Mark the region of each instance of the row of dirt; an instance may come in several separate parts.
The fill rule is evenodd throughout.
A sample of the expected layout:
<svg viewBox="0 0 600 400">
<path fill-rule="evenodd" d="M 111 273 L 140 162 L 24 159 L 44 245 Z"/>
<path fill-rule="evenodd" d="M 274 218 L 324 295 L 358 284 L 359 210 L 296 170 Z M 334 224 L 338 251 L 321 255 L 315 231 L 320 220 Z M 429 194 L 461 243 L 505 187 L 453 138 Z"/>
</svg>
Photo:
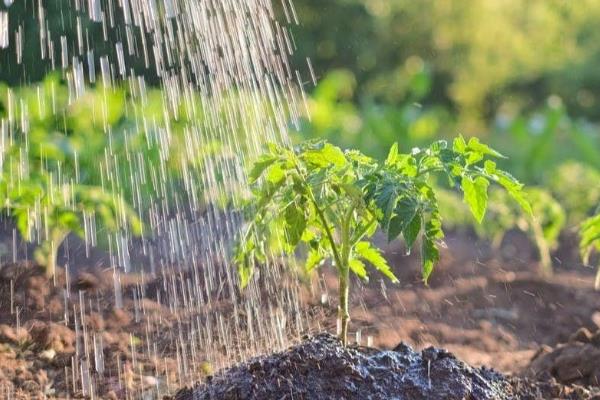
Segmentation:
<svg viewBox="0 0 600 400">
<path fill-rule="evenodd" d="M 61 398 L 90 398 L 92 393 L 103 399 L 134 399 L 165 384 L 156 377 L 172 382 L 162 391 L 166 393 L 182 383 L 177 380 L 177 353 L 169 350 L 168 343 L 159 343 L 163 351 L 159 363 L 147 349 L 147 330 L 156 316 L 161 316 L 163 329 L 169 330 L 173 316 L 163 306 L 148 299 L 143 300 L 144 313 L 138 319 L 134 314 L 134 299 L 128 296 L 140 277 L 123 277 L 122 284 L 126 295 L 122 309 L 115 307 L 111 270 L 80 270 L 67 279 L 71 283 L 67 286 L 64 270 L 60 269 L 55 280 L 47 278 L 42 268 L 26 263 L 3 265 L 0 271 L 0 398 L 29 399 Z M 103 380 L 94 374 L 86 371 L 101 371 Z M 71 288 L 67 296 L 65 287 Z"/>
<path fill-rule="evenodd" d="M 597 398 L 599 354 L 600 295 L 593 290 L 593 271 L 584 268 L 567 256 L 556 258 L 556 275 L 543 280 L 539 275 L 529 247 L 517 236 L 498 253 L 462 234 L 448 238 L 448 246 L 428 288 L 420 282 L 418 258 L 399 247 L 389 247 L 385 251 L 401 281 L 399 285 L 387 285 L 374 274 L 369 284 L 353 281 L 352 312 L 352 336 L 362 340 L 352 349 L 342 349 L 334 338 L 320 334 L 283 353 L 264 357 L 212 376 L 211 360 L 196 364 L 195 378 L 205 385 L 196 390 L 197 398 L 320 398 L 315 389 L 338 398 L 381 398 L 378 393 L 398 393 L 397 398 L 447 398 L 560 398 L 583 399 Z M 111 270 L 74 268 L 68 277 L 61 269 L 55 282 L 48 280 L 41 269 L 28 263 L 4 264 L 0 270 L 0 398 L 86 398 L 89 386 L 99 398 L 134 399 L 175 393 L 178 387 L 193 386 L 178 373 L 182 358 L 173 342 L 178 317 L 150 297 L 136 303 L 135 292 L 140 276 L 122 276 L 124 308 L 115 308 Z M 314 325 L 335 333 L 336 277 L 325 268 L 311 290 L 306 289 L 304 303 Z M 164 331 L 164 341 L 149 343 L 161 335 L 148 335 L 148 330 Z M 102 368 L 103 380 L 82 373 Z M 379 351 L 360 346 L 369 342 L 375 347 L 395 350 Z M 412 351 L 432 346 L 449 350 Z M 192 391 L 182 390 L 177 397 L 185 399 Z M 454 391 L 471 397 L 443 396 Z M 143 306 L 141 318 L 133 310 Z M 100 342 L 101 355 L 93 349 Z M 146 282 L 148 287 L 161 283 Z M 79 298 L 85 292 L 84 305 Z M 148 350 L 152 345 L 159 353 Z"/>
</svg>

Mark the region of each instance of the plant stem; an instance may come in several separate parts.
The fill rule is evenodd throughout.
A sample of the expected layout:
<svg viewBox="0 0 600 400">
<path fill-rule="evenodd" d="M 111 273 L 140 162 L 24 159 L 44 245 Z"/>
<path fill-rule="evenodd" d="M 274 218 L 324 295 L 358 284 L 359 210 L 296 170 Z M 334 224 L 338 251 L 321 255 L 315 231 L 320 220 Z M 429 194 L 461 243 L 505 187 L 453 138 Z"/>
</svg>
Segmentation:
<svg viewBox="0 0 600 400">
<path fill-rule="evenodd" d="M 350 208 L 345 216 L 342 226 L 342 242 L 339 248 L 336 243 L 324 213 L 319 206 L 311 187 L 306 182 L 306 180 L 299 167 L 295 164 L 295 169 L 306 185 L 308 195 L 322 224 L 331 247 L 336 265 L 338 270 L 339 282 L 339 317 L 341 321 L 341 331 L 339 337 L 345 347 L 347 344 L 348 326 L 350 318 L 349 313 L 349 256 L 351 248 L 349 231 L 351 218 L 354 211 L 354 207 Z"/>
<path fill-rule="evenodd" d="M 340 338 L 344 346 L 347 346 L 348 342 L 347 336 L 348 334 L 348 326 L 350 317 L 348 308 L 349 298 L 349 268 L 347 265 L 340 269 L 339 274 L 339 317 L 341 321 L 341 325 Z"/>
<path fill-rule="evenodd" d="M 49 278 L 54 276 L 55 275 L 56 267 L 57 263 L 58 245 L 54 243 L 50 243 L 50 247 L 48 257 L 46 269 L 46 276 Z"/>
<path fill-rule="evenodd" d="M 550 248 L 544 236 L 542 227 L 540 225 L 537 221 L 532 221 L 531 224 L 534 235 L 534 239 L 536 243 L 540 256 L 541 273 L 544 278 L 550 278 L 553 274 L 552 261 L 551 259 Z"/>
<path fill-rule="evenodd" d="M 349 287 L 350 283 L 349 276 L 349 262 L 351 249 L 350 236 L 350 229 L 352 218 L 355 208 L 350 206 L 345 215 L 341 229 L 341 267 L 339 270 L 339 316 L 341 323 L 340 339 L 345 347 L 348 343 L 348 327 L 350 318 L 349 311 Z"/>
<path fill-rule="evenodd" d="M 51 235 L 51 238 L 47 244 L 49 248 L 47 249 L 46 272 L 47 277 L 55 277 L 57 262 L 58 252 L 59 248 L 67 236 L 69 231 L 64 230 L 60 229 L 54 229 Z"/>
</svg>

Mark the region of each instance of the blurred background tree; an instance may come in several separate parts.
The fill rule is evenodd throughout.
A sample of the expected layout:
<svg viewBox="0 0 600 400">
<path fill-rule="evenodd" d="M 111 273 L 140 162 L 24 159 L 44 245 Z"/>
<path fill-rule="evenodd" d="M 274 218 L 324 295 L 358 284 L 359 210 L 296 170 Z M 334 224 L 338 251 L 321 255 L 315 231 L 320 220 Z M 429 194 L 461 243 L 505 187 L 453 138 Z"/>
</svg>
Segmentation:
<svg viewBox="0 0 600 400">
<path fill-rule="evenodd" d="M 296 0 L 296 5 L 301 23 L 294 31 L 298 48 L 296 55 L 297 63 L 310 56 L 318 75 L 323 76 L 332 69 L 345 68 L 351 71 L 357 82 L 356 99 L 367 98 L 390 103 L 401 103 L 411 96 L 410 84 L 425 70 L 429 71 L 430 81 L 421 83 L 421 89 L 428 92 L 420 101 L 426 104 L 443 104 L 457 112 L 465 133 L 474 133 L 484 130 L 485 122 L 493 118 L 498 110 L 513 113 L 539 108 L 552 93 L 563 99 L 570 114 L 596 120 L 600 117 L 597 94 L 600 83 L 600 70 L 596 68 L 600 55 L 600 31 L 596 28 L 600 12 L 600 3 L 590 0 L 571 2 L 560 0 L 520 0 L 467 2 L 460 0 L 437 1 L 381 0 Z"/>
<path fill-rule="evenodd" d="M 304 70 L 307 56 L 311 59 L 318 76 L 322 78 L 333 70 L 343 68 L 349 70 L 356 82 L 353 101 L 364 99 L 389 104 L 400 104 L 410 100 L 426 105 L 443 105 L 456 114 L 462 130 L 467 134 L 481 133 L 499 110 L 511 114 L 538 109 L 550 95 L 556 95 L 563 100 L 569 115 L 596 121 L 600 119 L 598 92 L 600 88 L 600 70 L 596 67 L 600 57 L 600 31 L 596 28 L 600 13 L 600 3 L 593 0 L 568 1 L 560 0 L 484 0 L 473 2 L 458 0 L 436 1 L 382 0 L 294 0 L 301 25 L 292 27 L 297 48 L 293 63 Z M 0 2 L 0 11 L 8 10 L 12 42 L 19 25 L 23 26 L 23 62 L 18 65 L 14 52 L 0 52 L 1 80 L 12 85 L 41 80 L 52 68 L 50 60 L 42 60 L 39 24 L 38 1 L 23 0 L 14 2 L 10 7 Z M 65 37 L 69 47 L 78 44 L 75 19 L 86 10 L 75 11 L 71 0 L 44 1 L 44 21 L 53 40 L 56 62 L 60 65 L 61 37 Z M 110 30 L 105 38 L 101 24 L 83 23 L 82 44 L 84 51 L 93 50 L 97 56 L 115 52 L 115 43 L 125 41 L 125 29 Z M 127 63 L 152 81 L 152 68 L 145 68 L 143 60 L 128 59 Z M 125 26 L 115 13 L 115 26 Z"/>
</svg>

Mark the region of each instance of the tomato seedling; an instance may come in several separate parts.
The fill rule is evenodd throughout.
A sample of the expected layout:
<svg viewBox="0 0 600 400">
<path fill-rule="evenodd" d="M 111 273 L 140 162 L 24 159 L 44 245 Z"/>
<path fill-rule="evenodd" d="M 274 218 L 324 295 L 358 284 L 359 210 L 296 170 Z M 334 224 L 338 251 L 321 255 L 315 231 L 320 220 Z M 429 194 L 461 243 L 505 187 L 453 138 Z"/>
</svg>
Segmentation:
<svg viewBox="0 0 600 400">
<path fill-rule="evenodd" d="M 580 234 L 581 238 L 580 243 L 580 249 L 581 255 L 585 264 L 589 264 L 591 255 L 593 251 L 600 251 L 600 206 L 597 215 L 586 220 L 582 223 Z M 595 285 L 595 289 L 600 291 L 600 266 L 596 274 Z"/>
<path fill-rule="evenodd" d="M 36 262 L 45 267 L 47 276 L 54 276 L 56 270 L 58 249 L 67 236 L 72 232 L 82 237 L 84 236 L 84 216 L 92 217 L 97 220 L 100 226 L 108 232 L 115 232 L 119 229 L 126 229 L 134 235 L 141 235 L 143 225 L 137 215 L 120 196 L 107 192 L 100 187 L 80 185 L 53 185 L 48 175 L 40 174 L 21 181 L 14 187 L 9 187 L 6 180 L 0 181 L 0 199 L 5 210 L 14 217 L 18 230 L 25 240 L 39 243 L 34 252 Z"/>
<path fill-rule="evenodd" d="M 348 303 L 351 271 L 361 279 L 368 280 L 367 263 L 394 283 L 398 280 L 380 251 L 367 240 L 379 229 L 385 233 L 390 242 L 402 235 L 408 249 L 414 248 L 420 236 L 423 279 L 426 283 L 439 257 L 438 247 L 444 236 L 435 190 L 431 184 L 433 174 L 443 174 L 451 186 L 461 187 L 466 202 L 477 221 L 481 222 L 485 214 L 490 182 L 497 182 L 530 214 L 531 208 L 523 193 L 521 184 L 509 174 L 498 169 L 492 158 L 503 156 L 474 137 L 467 142 L 462 136 L 455 139 L 451 147 L 444 141 L 439 141 L 424 149 L 414 149 L 408 154 L 399 154 L 397 145 L 392 146 L 383 164 L 355 150 L 345 151 L 324 141 L 308 142 L 291 149 L 286 147 L 270 144 L 267 152 L 256 161 L 249 175 L 253 194 L 249 202 L 250 217 L 248 226 L 238 243 L 234 258 L 237 264 L 242 288 L 249 283 L 256 265 L 266 261 L 269 244 L 278 238 L 285 252 L 292 254 L 301 244 L 306 250 L 306 270 L 311 271 L 329 261 L 337 269 L 339 284 L 339 316 L 341 323 L 340 339 L 346 344 L 349 318 Z"/>
<path fill-rule="evenodd" d="M 491 188 L 489 195 L 489 204 L 487 212 L 489 219 L 485 224 L 478 224 L 473 228 L 479 236 L 489 239 L 493 247 L 498 251 L 507 232 L 516 228 L 527 235 L 539 253 L 540 263 L 540 272 L 543 277 L 550 277 L 553 273 L 553 269 L 551 253 L 558 245 L 559 236 L 566 223 L 566 215 L 560 203 L 552 197 L 551 193 L 539 187 L 526 187 L 525 192 L 535 214 L 535 218 L 523 214 L 517 205 L 510 204 L 507 192 L 497 188 Z"/>
</svg>

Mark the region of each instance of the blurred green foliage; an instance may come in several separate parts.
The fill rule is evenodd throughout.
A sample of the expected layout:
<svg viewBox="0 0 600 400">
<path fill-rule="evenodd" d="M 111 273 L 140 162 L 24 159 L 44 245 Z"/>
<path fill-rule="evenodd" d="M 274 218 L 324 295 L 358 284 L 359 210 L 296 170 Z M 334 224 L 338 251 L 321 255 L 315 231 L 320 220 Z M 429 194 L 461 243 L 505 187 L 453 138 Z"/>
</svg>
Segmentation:
<svg viewBox="0 0 600 400">
<path fill-rule="evenodd" d="M 445 1 L 375 0 L 295 0 L 301 24 L 293 30 L 299 50 L 295 56 L 298 64 L 308 57 L 312 59 L 317 75 L 322 76 L 332 69 L 349 68 L 358 81 L 356 99 L 367 98 L 393 104 L 405 102 L 408 96 L 407 84 L 423 69 L 429 70 L 432 78 L 428 95 L 422 100 L 427 104 L 442 104 L 457 112 L 463 133 L 472 134 L 481 130 L 483 121 L 492 119 L 499 109 L 507 109 L 516 114 L 540 108 L 552 93 L 564 99 L 569 114 L 594 120 L 600 117 L 597 94 L 600 84 L 600 71 L 596 68 L 600 55 L 600 32 L 596 27 L 600 12 L 600 3 L 593 0 L 570 2 L 559 0 L 483 0 L 479 1 L 449 0 Z"/>
<path fill-rule="evenodd" d="M 0 201 L 4 212 L 12 215 L 24 239 L 40 243 L 35 258 L 53 272 L 57 249 L 70 232 L 85 236 L 93 244 L 106 244 L 110 235 L 117 233 L 126 237 L 143 234 L 145 224 L 156 223 L 156 207 L 161 213 L 202 211 L 207 203 L 223 205 L 231 201 L 231 195 L 221 188 L 230 170 L 238 167 L 242 158 L 218 134 L 217 127 L 234 134 L 236 149 L 247 153 L 251 128 L 261 125 L 263 116 L 268 114 L 268 100 L 257 101 L 253 95 L 233 91 L 214 100 L 192 92 L 184 101 L 174 102 L 160 89 L 144 89 L 135 85 L 107 87 L 100 85 L 88 87 L 78 97 L 56 73 L 35 84 L 12 88 L 0 84 L 0 191 Z M 242 104 L 253 105 L 256 114 L 242 114 Z M 236 191 L 233 182 L 228 181 L 228 191 Z M 205 173 L 208 167 L 211 172 L 209 179 Z M 213 185 L 205 191 L 208 180 Z"/>
<path fill-rule="evenodd" d="M 125 41 L 125 24 L 122 12 L 111 12 L 111 23 L 118 29 L 104 29 L 103 23 L 94 23 L 89 20 L 87 8 L 91 3 L 79 5 L 77 10 L 72 0 L 54 0 L 41 2 L 29 0 L 13 1 L 8 8 L 5 2 L 0 2 L 0 11 L 8 11 L 10 49 L 6 50 L 0 49 L 0 80 L 13 86 L 26 84 L 43 80 L 49 72 L 61 68 L 62 47 L 61 38 L 65 39 L 67 53 L 70 57 L 83 51 L 92 51 L 96 60 L 96 70 L 100 71 L 99 57 L 107 55 L 114 59 L 117 53 L 115 43 Z M 147 81 L 158 83 L 153 68 L 146 68 L 143 57 L 133 56 L 125 52 L 124 59 L 128 66 L 140 74 L 146 75 Z M 50 56 L 47 43 L 40 44 L 40 20 L 39 15 L 40 5 L 43 10 L 46 40 L 52 40 L 54 51 L 54 65 Z M 18 62 L 15 44 L 17 31 L 21 34 L 23 44 L 22 55 L 22 63 Z M 140 30 L 134 29 L 129 32 L 135 40 L 141 40 Z M 78 19 L 81 24 L 81 50 L 77 25 Z M 107 2 L 102 7 L 107 11 Z"/>
<path fill-rule="evenodd" d="M 500 109 L 515 114 L 539 109 L 551 94 L 563 99 L 569 115 L 599 121 L 600 57 L 600 32 L 596 27 L 600 14 L 600 3 L 594 0 L 571 2 L 560 0 L 486 0 L 466 2 L 462 0 L 435 1 L 385 0 L 294 0 L 300 25 L 291 25 L 296 50 L 293 61 L 300 70 L 307 72 L 306 57 L 310 58 L 317 76 L 322 78 L 331 70 L 347 68 L 356 78 L 355 101 L 371 101 L 388 104 L 408 103 L 418 85 L 425 94 L 419 99 L 426 105 L 441 105 L 456 114 L 462 132 L 470 135 L 481 131 Z M 125 28 L 103 30 L 102 24 L 89 22 L 85 5 L 76 11 L 71 0 L 54 0 L 43 3 L 45 28 L 54 44 L 55 58 L 60 65 L 61 37 L 65 38 L 71 55 L 78 51 L 77 18 L 81 19 L 84 51 L 93 50 L 96 58 L 102 55 L 115 55 L 115 43 L 125 39 Z M 23 64 L 17 64 L 14 49 L 0 52 L 1 79 L 13 85 L 42 80 L 52 67 L 48 57 L 43 61 L 39 26 L 38 3 L 30 0 L 14 1 L 10 8 L 0 2 L 0 10 L 9 12 L 9 32 L 11 43 L 20 24 L 23 28 Z M 146 68 L 141 57 L 125 55 L 127 65 L 156 83 L 152 67 Z M 122 13 L 117 8 L 113 14 L 115 27 L 124 27 Z M 282 21 L 284 14 L 280 2 L 272 2 Z M 141 40 L 139 29 L 133 29 L 134 40 Z M 427 71 L 431 80 L 421 80 L 422 71 Z"/>
<path fill-rule="evenodd" d="M 305 119 L 298 134 L 302 138 L 325 138 L 345 148 L 358 148 L 366 153 L 379 159 L 383 159 L 392 145 L 398 142 L 403 150 L 410 150 L 410 146 L 423 145 L 439 137 L 451 138 L 452 134 L 453 119 L 449 111 L 440 106 L 424 107 L 416 102 L 423 94 L 419 83 L 409 88 L 414 100 L 400 105 L 382 104 L 367 100 L 358 104 L 353 101 L 356 87 L 355 77 L 348 70 L 335 70 L 323 78 L 309 99 L 309 117 Z M 428 80 L 428 75 L 424 74 L 421 79 Z"/>
</svg>

